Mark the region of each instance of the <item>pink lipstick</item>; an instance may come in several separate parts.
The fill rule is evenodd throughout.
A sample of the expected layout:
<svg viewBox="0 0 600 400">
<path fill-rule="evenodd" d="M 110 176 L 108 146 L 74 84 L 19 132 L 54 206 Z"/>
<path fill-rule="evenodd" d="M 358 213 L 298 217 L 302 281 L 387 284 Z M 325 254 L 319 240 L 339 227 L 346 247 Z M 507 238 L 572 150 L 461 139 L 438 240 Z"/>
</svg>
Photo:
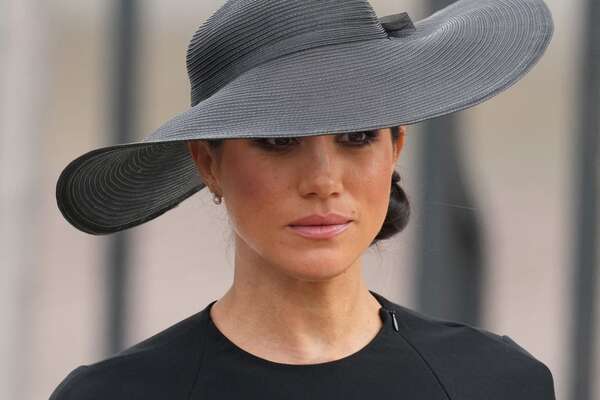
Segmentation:
<svg viewBox="0 0 600 400">
<path fill-rule="evenodd" d="M 313 214 L 297 220 L 290 224 L 289 227 L 301 236 L 314 239 L 327 239 L 332 238 L 340 234 L 350 226 L 352 219 L 336 213 L 329 213 L 324 215 Z"/>
<path fill-rule="evenodd" d="M 341 233 L 348 228 L 351 222 L 348 222 L 344 224 L 329 225 L 303 226 L 291 226 L 289 227 L 302 236 L 309 238 L 318 239 L 328 239 L 336 236 Z"/>
</svg>

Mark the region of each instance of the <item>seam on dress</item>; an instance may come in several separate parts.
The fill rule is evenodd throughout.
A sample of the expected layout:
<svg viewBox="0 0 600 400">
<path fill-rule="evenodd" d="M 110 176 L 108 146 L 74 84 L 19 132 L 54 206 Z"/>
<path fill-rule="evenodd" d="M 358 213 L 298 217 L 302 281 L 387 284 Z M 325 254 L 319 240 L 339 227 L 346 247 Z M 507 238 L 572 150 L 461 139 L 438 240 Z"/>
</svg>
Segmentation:
<svg viewBox="0 0 600 400">
<path fill-rule="evenodd" d="M 445 395 L 448 400 L 452 400 L 452 399 L 447 390 L 441 381 L 441 380 L 437 374 L 431 366 L 427 360 L 419 351 L 408 339 L 400 330 L 398 332 L 405 342 L 410 345 L 412 349 L 416 352 L 426 365 L 430 372 L 436 380 L 439 386 Z"/>
</svg>

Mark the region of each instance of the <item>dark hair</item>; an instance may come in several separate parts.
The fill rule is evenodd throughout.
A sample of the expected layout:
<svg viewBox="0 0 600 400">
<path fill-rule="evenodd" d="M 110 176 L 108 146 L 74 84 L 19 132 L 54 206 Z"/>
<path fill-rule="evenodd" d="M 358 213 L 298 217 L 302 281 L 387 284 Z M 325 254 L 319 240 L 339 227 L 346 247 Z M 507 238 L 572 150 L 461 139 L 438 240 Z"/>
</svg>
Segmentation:
<svg viewBox="0 0 600 400">
<path fill-rule="evenodd" d="M 383 224 L 379 232 L 370 245 L 371 246 L 375 244 L 379 241 L 387 239 L 402 231 L 407 226 L 410 215 L 410 204 L 407 196 L 400 184 L 401 178 L 398 172 L 394 171 L 392 175 L 391 184 L 390 200 L 386 216 Z M 220 147 L 225 139 L 210 139 L 206 140 L 212 149 L 216 149 Z M 399 127 L 394 125 L 391 129 L 392 144 L 399 139 Z"/>
</svg>

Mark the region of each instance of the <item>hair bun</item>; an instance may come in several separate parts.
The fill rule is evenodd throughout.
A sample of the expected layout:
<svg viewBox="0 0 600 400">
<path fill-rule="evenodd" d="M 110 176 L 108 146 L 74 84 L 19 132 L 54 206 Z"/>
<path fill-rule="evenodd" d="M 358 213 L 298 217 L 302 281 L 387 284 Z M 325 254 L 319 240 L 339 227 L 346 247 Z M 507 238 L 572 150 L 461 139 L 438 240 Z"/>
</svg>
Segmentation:
<svg viewBox="0 0 600 400">
<path fill-rule="evenodd" d="M 394 170 L 392 175 L 392 179 L 389 204 L 387 213 L 381 229 L 371 244 L 372 245 L 378 242 L 378 241 L 387 239 L 402 231 L 407 226 L 410 216 L 410 205 L 409 200 L 404 190 L 400 185 L 401 177 L 399 173 Z"/>
</svg>

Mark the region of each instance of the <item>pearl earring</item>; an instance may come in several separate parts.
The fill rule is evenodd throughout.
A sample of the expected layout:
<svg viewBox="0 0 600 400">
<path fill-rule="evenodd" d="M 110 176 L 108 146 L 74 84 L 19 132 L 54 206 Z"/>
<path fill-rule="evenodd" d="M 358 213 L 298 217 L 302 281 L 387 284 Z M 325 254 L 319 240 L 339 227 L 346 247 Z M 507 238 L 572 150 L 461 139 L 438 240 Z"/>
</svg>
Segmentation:
<svg viewBox="0 0 600 400">
<path fill-rule="evenodd" d="M 213 193 L 213 203 L 217 205 L 221 204 L 222 202 L 222 196 L 219 195 L 215 193 Z"/>
</svg>

